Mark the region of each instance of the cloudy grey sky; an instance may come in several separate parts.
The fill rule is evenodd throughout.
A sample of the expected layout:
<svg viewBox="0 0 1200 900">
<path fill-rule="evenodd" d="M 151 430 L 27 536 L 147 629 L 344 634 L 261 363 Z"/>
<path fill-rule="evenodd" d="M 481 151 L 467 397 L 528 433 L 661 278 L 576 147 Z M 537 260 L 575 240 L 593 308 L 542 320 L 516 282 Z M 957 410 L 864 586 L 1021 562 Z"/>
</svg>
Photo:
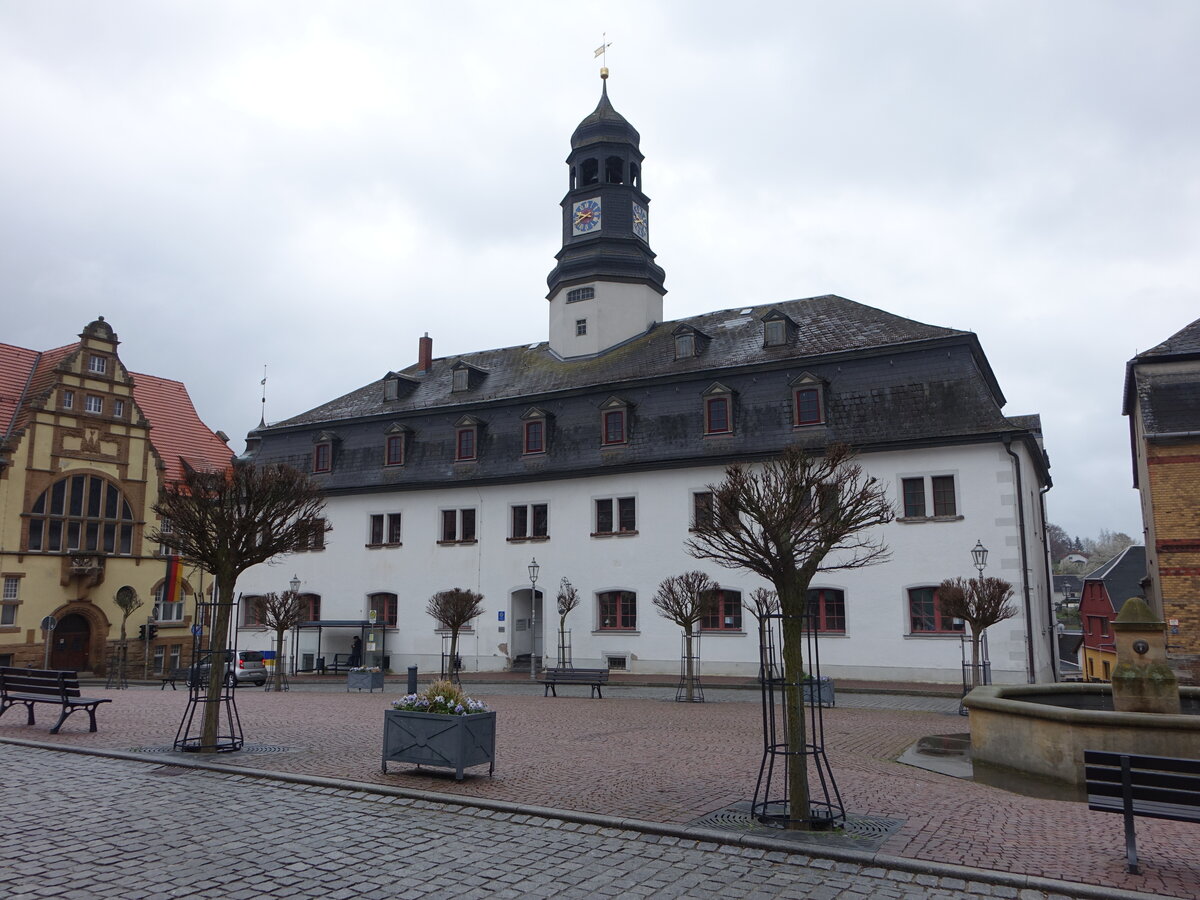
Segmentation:
<svg viewBox="0 0 1200 900">
<path fill-rule="evenodd" d="M 97 314 L 114 325 L 128 367 L 185 381 L 205 422 L 232 435 L 235 451 L 260 417 L 259 381 L 268 365 L 267 421 L 285 419 L 415 361 L 418 335 L 429 331 L 438 357 L 546 338 L 545 278 L 558 248 L 569 134 L 599 98 L 597 47 L 607 31 L 612 103 L 641 131 L 654 246 L 667 273 L 667 318 L 832 292 L 923 322 L 976 331 L 1008 398 L 1007 414 L 1041 413 L 1056 486 L 1048 498 L 1050 519 L 1085 537 L 1105 527 L 1141 534 L 1120 400 L 1124 361 L 1200 317 L 1200 4 L 1192 2 L 687 2 L 170 2 L 0 2 L 0 239 L 1 341 L 42 350 L 68 343 Z"/>
</svg>

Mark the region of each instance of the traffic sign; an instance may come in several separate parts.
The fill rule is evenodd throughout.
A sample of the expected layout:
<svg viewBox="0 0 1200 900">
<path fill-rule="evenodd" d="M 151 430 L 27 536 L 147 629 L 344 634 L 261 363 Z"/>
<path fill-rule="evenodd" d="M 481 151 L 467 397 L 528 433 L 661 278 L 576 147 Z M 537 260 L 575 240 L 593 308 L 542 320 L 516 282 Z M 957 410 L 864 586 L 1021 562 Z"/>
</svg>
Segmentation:
<svg viewBox="0 0 1200 900">
<path fill-rule="evenodd" d="M 57 619 L 51 615 L 46 615 L 41 622 L 41 628 L 46 631 L 53 631 L 57 625 Z"/>
</svg>

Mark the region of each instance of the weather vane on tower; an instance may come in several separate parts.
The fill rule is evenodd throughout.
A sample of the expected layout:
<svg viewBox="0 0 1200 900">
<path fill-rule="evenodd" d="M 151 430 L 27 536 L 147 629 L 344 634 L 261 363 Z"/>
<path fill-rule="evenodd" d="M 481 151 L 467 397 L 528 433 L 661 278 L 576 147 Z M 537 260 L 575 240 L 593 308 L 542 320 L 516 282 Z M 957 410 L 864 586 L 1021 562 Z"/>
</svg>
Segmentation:
<svg viewBox="0 0 1200 900">
<path fill-rule="evenodd" d="M 606 41 L 607 36 L 605 31 L 602 35 L 602 43 L 594 52 L 594 58 L 602 58 L 602 64 L 600 72 L 602 79 L 607 79 L 608 75 L 608 69 L 606 63 L 606 49 L 611 46 L 611 42 Z"/>
</svg>

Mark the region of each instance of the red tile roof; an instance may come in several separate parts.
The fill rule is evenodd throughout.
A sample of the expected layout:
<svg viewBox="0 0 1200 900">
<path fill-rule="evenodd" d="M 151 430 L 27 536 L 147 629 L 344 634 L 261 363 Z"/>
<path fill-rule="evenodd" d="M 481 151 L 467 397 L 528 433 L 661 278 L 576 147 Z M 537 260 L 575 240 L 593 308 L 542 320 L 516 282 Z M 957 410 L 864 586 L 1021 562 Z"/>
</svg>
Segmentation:
<svg viewBox="0 0 1200 900">
<path fill-rule="evenodd" d="M 166 467 L 164 476 L 169 482 L 182 478 L 186 467 L 200 470 L 226 467 L 232 462 L 232 451 L 199 419 L 185 386 L 181 382 L 149 375 L 129 373 L 134 382 L 133 399 L 149 423 L 151 442 Z M 57 381 L 55 370 L 66 357 L 80 349 L 80 342 L 41 352 L 0 343 L 0 438 L 9 435 L 27 422 L 33 409 L 42 403 Z"/>
<path fill-rule="evenodd" d="M 0 343 L 0 437 L 6 436 L 13 430 L 17 414 L 29 385 L 31 376 L 40 356 L 38 352 L 6 344 Z"/>
<path fill-rule="evenodd" d="M 182 478 L 186 468 L 201 470 L 227 467 L 231 464 L 233 455 L 229 447 L 214 434 L 199 418 L 183 383 L 155 376 L 130 372 L 134 384 L 133 393 L 135 401 L 151 425 L 150 439 L 166 467 L 164 476 L 167 481 L 175 481 Z"/>
</svg>

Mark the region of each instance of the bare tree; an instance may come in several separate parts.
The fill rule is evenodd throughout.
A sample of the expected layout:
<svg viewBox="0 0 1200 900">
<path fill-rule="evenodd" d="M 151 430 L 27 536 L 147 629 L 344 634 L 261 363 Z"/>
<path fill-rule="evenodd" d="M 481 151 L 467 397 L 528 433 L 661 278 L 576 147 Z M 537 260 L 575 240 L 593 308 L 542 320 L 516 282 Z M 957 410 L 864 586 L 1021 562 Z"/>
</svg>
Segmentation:
<svg viewBox="0 0 1200 900">
<path fill-rule="evenodd" d="M 127 674 L 126 670 L 127 658 L 127 621 L 131 614 L 144 605 L 144 601 L 138 596 L 136 590 L 131 586 L 126 585 L 117 590 L 114 597 L 114 602 L 122 613 L 120 632 L 118 675 L 117 685 L 125 685 Z"/>
<path fill-rule="evenodd" d="M 153 531 L 148 539 L 162 544 L 214 576 L 219 598 L 211 624 L 209 647 L 213 652 L 211 672 L 224 672 L 236 580 L 246 569 L 320 540 L 331 529 L 322 516 L 325 504 L 318 485 L 297 469 L 281 464 L 258 467 L 248 464 L 236 464 L 227 469 L 214 471 L 187 470 L 182 480 L 165 486 L 154 511 L 172 524 L 170 532 Z M 200 752 L 217 752 L 223 677 L 210 677 L 199 748 Z"/>
<path fill-rule="evenodd" d="M 450 672 L 449 679 L 457 683 L 462 683 L 456 665 L 458 646 L 459 632 L 473 619 L 483 613 L 483 594 L 466 589 L 456 588 L 439 592 L 430 597 L 425 611 L 438 622 L 440 626 L 451 632 L 451 643 L 448 665 Z"/>
<path fill-rule="evenodd" d="M 686 543 L 693 557 L 710 559 L 727 568 L 747 569 L 764 578 L 774 587 L 782 614 L 785 719 L 792 764 L 788 768 L 788 790 L 791 806 L 791 828 L 805 828 L 810 813 L 805 750 L 807 740 L 801 683 L 803 668 L 803 618 L 810 582 L 818 572 L 860 568 L 887 560 L 889 553 L 880 535 L 871 527 L 891 522 L 895 515 L 884 485 L 864 472 L 847 445 L 830 445 L 822 455 L 812 455 L 798 447 L 788 448 L 781 456 L 754 467 L 738 464 L 729 467 L 723 482 L 711 486 L 715 514 L 694 523 L 694 537 Z"/>
<path fill-rule="evenodd" d="M 695 696 L 694 645 L 696 626 L 712 605 L 712 592 L 717 589 L 716 583 L 705 573 L 695 570 L 669 577 L 660 583 L 652 602 L 662 616 L 683 628 L 685 644 L 685 694 L 687 702 L 692 702 Z"/>
<path fill-rule="evenodd" d="M 767 616 L 779 614 L 779 601 L 778 594 L 774 591 L 759 587 L 750 592 L 749 598 L 751 603 L 745 607 L 760 621 Z"/>
<path fill-rule="evenodd" d="M 980 655 L 982 637 L 987 628 L 1016 615 L 1016 607 L 1009 602 L 1013 596 L 1014 590 L 1011 583 L 997 577 L 978 577 L 965 580 L 961 578 L 947 579 L 940 584 L 937 591 L 937 600 L 943 617 L 948 616 L 966 621 L 971 630 L 972 656 L 972 688 L 981 684 Z"/>
<path fill-rule="evenodd" d="M 269 593 L 256 599 L 260 621 L 270 630 L 275 632 L 276 649 L 273 690 L 280 693 L 283 689 L 284 643 L 286 632 L 300 623 L 303 617 L 303 607 L 298 593 L 289 589 L 280 593 Z"/>
<path fill-rule="evenodd" d="M 560 586 L 557 596 L 557 610 L 560 617 L 558 661 L 559 668 L 572 666 L 567 650 L 565 622 L 568 614 L 576 608 L 581 601 L 578 591 L 564 575 L 560 582 Z"/>
</svg>

